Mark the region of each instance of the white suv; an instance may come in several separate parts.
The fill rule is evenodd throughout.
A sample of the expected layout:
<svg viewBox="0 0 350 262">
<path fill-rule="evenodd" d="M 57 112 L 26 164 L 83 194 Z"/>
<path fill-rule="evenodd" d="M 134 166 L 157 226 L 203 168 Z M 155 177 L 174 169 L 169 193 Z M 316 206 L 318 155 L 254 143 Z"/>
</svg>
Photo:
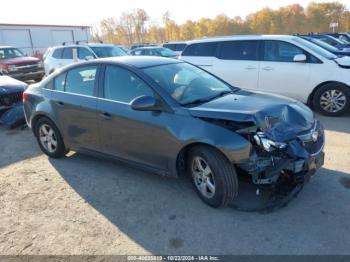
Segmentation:
<svg viewBox="0 0 350 262">
<path fill-rule="evenodd" d="M 111 44 L 99 44 L 87 43 L 89 44 L 66 45 L 51 47 L 48 49 L 44 55 L 44 62 L 45 74 L 48 75 L 57 69 L 66 65 L 72 64 L 74 61 L 74 52 L 76 52 L 76 58 L 77 62 L 89 60 L 97 58 L 111 57 L 128 55 L 122 48 Z"/>
<path fill-rule="evenodd" d="M 331 53 L 297 36 L 259 35 L 257 36 L 237 36 L 195 40 L 188 43 L 180 58 L 205 69 L 221 78 L 232 85 L 240 87 L 244 89 L 267 92 L 287 96 L 308 104 L 323 114 L 332 116 L 341 115 L 349 109 L 350 105 L 350 57 L 339 58 Z"/>
</svg>

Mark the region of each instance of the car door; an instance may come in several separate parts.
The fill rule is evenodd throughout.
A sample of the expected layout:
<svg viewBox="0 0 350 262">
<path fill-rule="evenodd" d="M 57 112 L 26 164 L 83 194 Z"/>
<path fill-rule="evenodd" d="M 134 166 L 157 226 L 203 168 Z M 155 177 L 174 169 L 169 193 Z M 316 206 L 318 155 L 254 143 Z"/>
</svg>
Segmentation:
<svg viewBox="0 0 350 262">
<path fill-rule="evenodd" d="M 154 168 L 167 170 L 170 156 L 168 156 L 169 148 L 174 148 L 177 141 L 167 127 L 173 118 L 173 114 L 166 112 L 138 111 L 131 109 L 130 102 L 135 98 L 144 95 L 153 96 L 159 99 L 151 88 L 142 80 L 136 75 L 128 69 L 117 66 L 108 65 L 105 69 L 102 97 L 98 100 L 100 138 L 100 142 L 104 153 L 143 164 Z"/>
<path fill-rule="evenodd" d="M 305 96 L 309 94 L 306 90 L 308 89 L 310 78 L 310 65 L 309 61 L 310 57 L 306 51 L 291 43 L 277 40 L 266 40 L 261 47 L 262 52 L 262 56 L 260 64 L 259 83 L 258 90 L 282 95 L 300 100 L 305 101 Z M 294 62 L 294 57 L 298 54 L 306 54 L 307 60 L 303 62 Z"/>
<path fill-rule="evenodd" d="M 66 142 L 71 147 L 84 149 L 99 150 L 99 144 L 98 135 L 99 129 L 97 123 L 97 108 L 96 87 L 97 83 L 96 78 L 98 67 L 97 65 L 88 65 L 75 68 L 57 76 L 54 80 L 54 89 L 52 97 L 54 111 L 59 122 L 60 127 Z"/>
<path fill-rule="evenodd" d="M 220 43 L 218 51 L 216 56 L 213 62 L 213 73 L 232 85 L 245 89 L 254 90 L 258 88 L 259 65 L 258 56 L 258 41 L 254 40 L 239 40 L 237 41 L 224 41 Z"/>
<path fill-rule="evenodd" d="M 208 42 L 204 43 L 197 43 L 189 45 L 183 52 L 181 58 L 183 60 L 189 62 L 206 70 L 213 73 L 213 59 L 216 53 L 217 48 L 218 44 L 217 42 Z"/>
<path fill-rule="evenodd" d="M 62 58 L 59 64 L 59 67 L 62 67 L 73 63 L 73 47 L 66 47 L 63 49 Z"/>
</svg>

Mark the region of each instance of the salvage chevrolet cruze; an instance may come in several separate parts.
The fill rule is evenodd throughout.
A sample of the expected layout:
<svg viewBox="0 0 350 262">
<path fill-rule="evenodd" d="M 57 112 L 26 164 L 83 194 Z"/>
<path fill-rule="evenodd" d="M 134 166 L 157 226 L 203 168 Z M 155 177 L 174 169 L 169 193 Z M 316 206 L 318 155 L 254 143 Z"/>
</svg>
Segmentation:
<svg viewBox="0 0 350 262">
<path fill-rule="evenodd" d="M 70 150 L 101 153 L 139 166 L 163 175 L 176 176 L 187 174 L 191 176 L 194 187 L 201 199 L 210 206 L 217 207 L 232 203 L 239 191 L 239 179 L 247 179 L 259 189 L 288 187 L 292 189 L 301 186 L 323 163 L 324 132 L 320 123 L 315 119 L 310 109 L 301 103 L 290 99 L 245 91 L 232 86 L 203 70 L 190 64 L 173 59 L 156 57 L 121 57 L 92 61 L 68 66 L 54 73 L 40 83 L 32 85 L 26 90 L 23 96 L 26 119 L 28 124 L 32 129 L 43 152 L 53 158 L 62 157 Z"/>
</svg>

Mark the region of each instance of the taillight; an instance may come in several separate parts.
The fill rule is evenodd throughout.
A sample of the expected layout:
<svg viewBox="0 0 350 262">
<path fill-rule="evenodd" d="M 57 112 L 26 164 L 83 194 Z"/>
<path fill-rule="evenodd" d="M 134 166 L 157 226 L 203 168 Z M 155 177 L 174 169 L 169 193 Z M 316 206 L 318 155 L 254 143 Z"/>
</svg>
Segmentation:
<svg viewBox="0 0 350 262">
<path fill-rule="evenodd" d="M 29 93 L 23 92 L 22 99 L 23 103 L 24 102 L 28 101 L 29 95 Z"/>
</svg>

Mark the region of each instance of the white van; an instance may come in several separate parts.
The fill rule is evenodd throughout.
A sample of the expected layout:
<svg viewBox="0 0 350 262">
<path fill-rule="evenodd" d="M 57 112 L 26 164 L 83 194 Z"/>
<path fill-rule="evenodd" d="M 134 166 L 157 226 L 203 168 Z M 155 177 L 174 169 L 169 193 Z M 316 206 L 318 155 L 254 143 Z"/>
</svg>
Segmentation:
<svg viewBox="0 0 350 262">
<path fill-rule="evenodd" d="M 230 84 L 244 89 L 274 93 L 293 98 L 311 106 L 322 114 L 336 116 L 344 113 L 350 108 L 350 57 L 339 58 L 326 50 L 297 36 L 277 35 L 251 35 L 249 36 L 237 36 L 214 38 L 190 41 L 180 57 L 181 59 L 201 67 L 218 76 Z"/>
</svg>

